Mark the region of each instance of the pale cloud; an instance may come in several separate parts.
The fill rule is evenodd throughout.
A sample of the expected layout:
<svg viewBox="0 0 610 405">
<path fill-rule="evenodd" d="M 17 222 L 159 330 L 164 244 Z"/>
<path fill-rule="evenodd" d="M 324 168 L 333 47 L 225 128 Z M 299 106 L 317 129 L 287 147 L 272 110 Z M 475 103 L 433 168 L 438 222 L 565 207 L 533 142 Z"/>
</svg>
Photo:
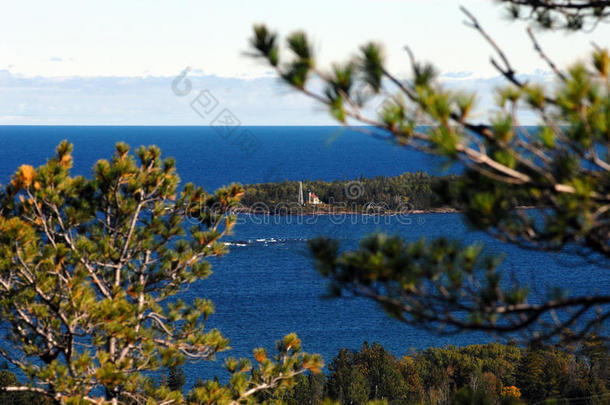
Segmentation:
<svg viewBox="0 0 610 405">
<path fill-rule="evenodd" d="M 457 72 L 451 72 L 443 73 L 440 78 L 458 79 L 462 79 L 467 78 L 473 76 L 474 72 L 470 71 L 461 71 Z"/>
<path fill-rule="evenodd" d="M 193 74 L 188 76 L 191 84 L 190 92 L 183 96 L 177 96 L 171 86 L 176 77 L 169 76 L 123 77 L 26 77 L 0 69 L 0 120 L 1 124 L 124 125 L 209 125 L 219 112 L 226 107 L 242 125 L 331 125 L 336 124 L 321 105 L 294 91 L 273 75 L 251 79 L 218 77 L 214 75 Z M 442 84 L 452 89 L 460 89 L 477 92 L 477 119 L 484 121 L 494 110 L 494 90 L 507 83 L 502 77 L 482 78 L 473 78 L 466 72 L 460 72 L 442 77 Z M 200 114 L 190 105 L 205 90 L 217 103 L 216 107 L 210 114 Z M 533 75 L 521 75 L 523 79 L 531 82 L 550 83 L 552 77 L 545 70 Z M 368 113 L 373 113 L 382 100 L 378 103 L 372 102 Z M 321 90 L 321 83 L 314 81 L 313 88 Z M 526 115 L 524 124 L 532 119 Z"/>
<path fill-rule="evenodd" d="M 173 93 L 171 85 L 175 77 L 27 77 L 13 74 L 7 70 L 0 70 L 0 121 L 4 124 L 126 125 L 208 125 L 215 116 L 202 117 L 189 105 L 203 89 L 209 91 L 219 103 L 214 115 L 224 108 L 228 108 L 244 124 L 254 125 L 273 124 L 291 125 L 332 122 L 326 113 L 313 109 L 310 100 L 291 91 L 280 84 L 277 78 L 244 79 L 219 77 L 211 75 L 197 75 L 189 76 L 192 86 L 191 92 L 186 96 L 180 97 Z"/>
</svg>

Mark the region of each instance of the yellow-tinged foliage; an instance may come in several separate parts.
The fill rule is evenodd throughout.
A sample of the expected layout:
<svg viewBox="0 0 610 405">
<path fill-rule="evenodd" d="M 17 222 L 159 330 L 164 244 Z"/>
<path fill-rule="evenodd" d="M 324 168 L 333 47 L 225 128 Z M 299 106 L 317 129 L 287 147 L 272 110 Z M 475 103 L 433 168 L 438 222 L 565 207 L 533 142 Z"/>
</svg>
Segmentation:
<svg viewBox="0 0 610 405">
<path fill-rule="evenodd" d="M 521 393 L 519 388 L 515 386 L 507 386 L 502 388 L 502 397 L 507 398 L 519 398 L 521 397 Z"/>
<path fill-rule="evenodd" d="M 255 360 L 260 363 L 267 359 L 267 355 L 265 349 L 261 348 L 258 348 L 253 350 L 253 352 Z"/>
<path fill-rule="evenodd" d="M 62 155 L 60 160 L 61 164 L 64 168 L 70 168 L 72 164 L 72 156 L 69 154 L 65 154 L 63 155 Z"/>
<path fill-rule="evenodd" d="M 24 165 L 20 166 L 14 177 L 13 176 L 12 185 L 17 189 L 23 188 L 25 187 L 29 187 L 32 183 L 36 175 L 36 172 L 33 166 L 24 164 Z"/>
</svg>

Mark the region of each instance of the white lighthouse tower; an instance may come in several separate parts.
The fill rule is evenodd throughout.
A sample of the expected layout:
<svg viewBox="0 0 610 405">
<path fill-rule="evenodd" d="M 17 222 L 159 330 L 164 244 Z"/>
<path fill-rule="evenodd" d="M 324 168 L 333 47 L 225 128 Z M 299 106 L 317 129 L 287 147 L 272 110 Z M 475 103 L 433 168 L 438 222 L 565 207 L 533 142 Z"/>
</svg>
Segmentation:
<svg viewBox="0 0 610 405">
<path fill-rule="evenodd" d="M 299 181 L 299 187 L 298 200 L 298 204 L 300 205 L 304 205 L 303 191 L 302 182 L 303 181 Z"/>
</svg>

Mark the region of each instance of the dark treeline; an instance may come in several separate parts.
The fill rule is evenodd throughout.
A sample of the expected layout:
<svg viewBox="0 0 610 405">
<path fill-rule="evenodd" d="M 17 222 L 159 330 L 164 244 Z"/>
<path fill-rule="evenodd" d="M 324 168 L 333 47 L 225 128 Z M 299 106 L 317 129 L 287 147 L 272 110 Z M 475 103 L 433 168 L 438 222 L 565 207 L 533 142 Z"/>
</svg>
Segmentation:
<svg viewBox="0 0 610 405">
<path fill-rule="evenodd" d="M 365 343 L 359 351 L 341 350 L 330 363 L 326 374 L 299 376 L 295 387 L 266 400 L 279 400 L 288 405 L 321 404 L 325 398 L 330 398 L 342 404 L 364 404 L 372 400 L 385 400 L 389 404 L 478 404 L 610 404 L 610 349 L 599 341 L 591 340 L 568 352 L 553 347 L 521 348 L 515 345 L 504 345 L 495 343 L 462 347 L 430 348 L 398 358 L 387 351 L 380 345 Z"/>
<path fill-rule="evenodd" d="M 305 204 L 305 210 L 322 210 L 332 208 L 349 211 L 384 210 L 392 211 L 423 210 L 454 207 L 454 195 L 452 189 L 459 177 L 451 176 L 435 177 L 423 172 L 406 173 L 393 177 L 382 177 L 366 178 L 362 176 L 358 179 L 327 182 L 319 180 L 313 181 L 303 181 L 303 191 L 305 203 L 310 191 L 316 194 L 323 203 L 315 207 Z M 245 186 L 245 194 L 241 202 L 245 207 L 263 209 L 267 207 L 280 211 L 286 207 L 294 208 L 298 203 L 299 181 L 284 181 L 279 183 L 264 183 Z"/>
<path fill-rule="evenodd" d="M 411 404 L 439 405 L 444 404 L 472 405 L 565 404 L 610 404 L 610 346 L 598 339 L 591 338 L 568 350 L 545 346 L 525 348 L 495 343 L 462 347 L 429 348 L 398 357 L 387 351 L 379 344 L 364 343 L 359 351 L 341 349 L 328 365 L 326 373 L 299 375 L 293 384 L 277 391 L 261 392 L 255 399 L 257 403 L 283 405 L 319 405 L 337 403 L 344 405 L 363 405 L 373 401 L 388 405 Z M 0 402 L 5 405 L 37 404 L 52 405 L 52 401 L 41 395 L 21 392 L 0 393 Z M 182 391 L 186 378 L 180 366 L 167 369 L 158 382 L 172 390 Z M 5 368 L 0 371 L 0 389 L 18 381 L 13 373 Z M 186 391 L 185 400 L 190 404 L 200 404 Z M 204 384 L 201 379 L 195 386 Z"/>
</svg>

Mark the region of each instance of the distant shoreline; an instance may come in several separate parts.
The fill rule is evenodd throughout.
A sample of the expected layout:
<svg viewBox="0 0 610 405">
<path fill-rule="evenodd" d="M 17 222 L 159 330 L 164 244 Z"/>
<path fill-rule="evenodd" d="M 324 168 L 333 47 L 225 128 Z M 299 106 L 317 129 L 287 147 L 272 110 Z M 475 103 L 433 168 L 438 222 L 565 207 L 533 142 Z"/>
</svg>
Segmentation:
<svg viewBox="0 0 610 405">
<path fill-rule="evenodd" d="M 418 215 L 427 214 L 446 214 L 461 213 L 462 210 L 450 207 L 443 207 L 427 209 L 418 209 L 407 211 L 393 211 L 373 212 L 348 210 L 340 211 L 289 212 L 283 211 L 279 212 L 255 210 L 243 207 L 232 211 L 237 214 L 257 215 L 280 216 L 319 216 L 342 215 L 355 215 L 378 216 L 386 216 L 409 215 L 414 214 Z M 532 206 L 517 206 L 515 210 L 528 210 L 535 209 L 538 207 Z"/>
<path fill-rule="evenodd" d="M 450 213 L 458 213 L 462 211 L 454 208 L 448 207 L 433 208 L 424 210 L 422 209 L 418 209 L 406 211 L 393 211 L 389 210 L 381 212 L 369 211 L 342 210 L 332 211 L 293 212 L 288 211 L 265 211 L 242 207 L 232 211 L 237 214 L 267 215 L 272 216 L 319 216 L 342 215 L 356 215 L 379 216 L 389 216 L 419 214 L 432 214 L 439 213 L 443 214 Z"/>
<path fill-rule="evenodd" d="M 361 177 L 353 180 L 330 181 L 314 180 L 296 181 L 296 180 L 245 185 L 242 199 L 232 212 L 276 216 L 315 216 L 319 215 L 334 216 L 349 215 L 372 216 L 397 216 L 455 213 L 461 212 L 466 201 L 459 201 L 462 197 L 459 192 L 459 177 L 455 175 L 439 176 L 432 176 L 425 172 L 405 173 L 393 177 L 379 176 L 372 178 Z M 517 209 L 526 208 L 528 201 L 518 201 Z"/>
</svg>

